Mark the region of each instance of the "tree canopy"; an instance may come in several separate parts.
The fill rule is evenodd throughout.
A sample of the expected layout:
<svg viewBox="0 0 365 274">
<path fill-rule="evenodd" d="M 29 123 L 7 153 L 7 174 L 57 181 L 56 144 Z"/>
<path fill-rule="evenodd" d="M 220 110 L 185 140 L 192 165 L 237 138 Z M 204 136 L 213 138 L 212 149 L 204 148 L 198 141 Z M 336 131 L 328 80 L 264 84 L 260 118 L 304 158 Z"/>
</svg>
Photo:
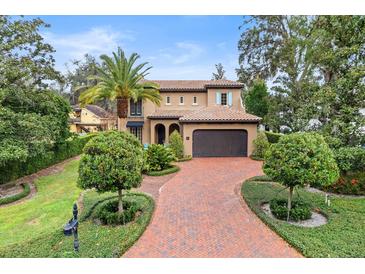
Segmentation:
<svg viewBox="0 0 365 274">
<path fill-rule="evenodd" d="M 54 50 L 52 46 L 46 42 L 38 30 L 50 27 L 44 21 L 38 18 L 27 20 L 21 17 L 0 16 L 0 65 L 1 69 L 0 82 L 0 88 L 12 86 L 20 87 L 29 86 L 40 88 L 48 86 L 51 80 L 61 81 L 63 76 L 54 68 L 55 60 L 52 54 Z"/>
<path fill-rule="evenodd" d="M 255 79 L 252 86 L 246 91 L 244 96 L 245 100 L 245 103 L 246 111 L 250 113 L 258 116 L 263 118 L 267 115 L 269 106 L 268 96 L 269 96 L 266 85 L 265 81 L 257 79 Z"/>
<path fill-rule="evenodd" d="M 239 59 L 240 67 L 237 72 L 241 81 L 251 87 L 256 77 L 272 82 L 269 109 L 267 119 L 269 126 L 277 131 L 282 126 L 288 126 L 293 131 L 304 131 L 313 129 L 310 125 L 314 122 L 319 125 L 314 130 L 319 130 L 326 135 L 338 138 L 343 145 L 356 145 L 364 142 L 364 136 L 359 133 L 361 127 L 365 126 L 364 116 L 360 114 L 359 109 L 364 108 L 365 100 L 364 80 L 365 74 L 364 57 L 365 33 L 365 16 L 252 16 L 243 23 L 241 38 L 238 45 L 240 53 Z"/>
<path fill-rule="evenodd" d="M 220 63 L 219 63 L 215 65 L 216 70 L 217 71 L 212 73 L 212 80 L 215 80 L 226 79 L 225 74 L 226 71 L 224 69 L 222 64 Z"/>
<path fill-rule="evenodd" d="M 103 62 L 103 68 L 96 67 L 98 74 L 95 76 L 90 76 L 89 79 L 93 79 L 97 81 L 96 85 L 89 88 L 80 94 L 80 101 L 83 105 L 95 102 L 106 98 L 112 101 L 117 99 L 117 112 L 119 118 L 127 118 L 128 102 L 129 98 L 135 101 L 139 99 L 149 100 L 155 104 L 159 105 L 161 101 L 161 97 L 158 90 L 158 86 L 154 83 L 143 80 L 148 75 L 148 71 L 152 68 L 151 66 L 147 67 L 148 63 L 135 64 L 139 58 L 139 54 L 133 53 L 128 59 L 125 55 L 122 49 L 119 47 L 117 52 L 113 52 L 113 58 L 103 54 L 100 58 Z"/>
<path fill-rule="evenodd" d="M 67 101 L 48 88 L 50 80 L 60 80 L 60 74 L 54 69 L 53 48 L 45 42 L 39 32 L 40 27 L 49 27 L 41 19 L 26 20 L 20 17 L 16 19 L 6 16 L 0 16 L 0 66 L 1 70 L 0 79 L 0 165 L 4 165 L 10 161 L 25 161 L 29 157 L 45 153 L 69 137 L 68 115 L 70 111 L 70 107 Z"/>
<path fill-rule="evenodd" d="M 89 141 L 84 148 L 84 153 L 80 161 L 79 172 L 78 185 L 84 189 L 93 188 L 100 192 L 114 191 L 118 191 L 119 197 L 119 212 L 123 212 L 122 201 L 122 190 L 140 186 L 142 179 L 143 155 L 143 149 L 141 144 L 137 138 L 128 132 L 120 132 L 112 131 L 100 134 Z"/>
</svg>

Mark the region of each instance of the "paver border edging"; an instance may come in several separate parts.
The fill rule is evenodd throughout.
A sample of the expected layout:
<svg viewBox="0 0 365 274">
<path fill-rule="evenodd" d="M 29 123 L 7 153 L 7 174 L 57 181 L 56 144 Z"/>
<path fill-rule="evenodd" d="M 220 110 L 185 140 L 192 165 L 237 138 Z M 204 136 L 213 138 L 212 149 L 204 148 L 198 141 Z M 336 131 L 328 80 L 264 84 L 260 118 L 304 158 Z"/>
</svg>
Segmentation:
<svg viewBox="0 0 365 274">
<path fill-rule="evenodd" d="M 294 244 L 288 239 L 284 236 L 278 233 L 278 232 L 275 227 L 268 222 L 267 222 L 265 218 L 256 212 L 256 211 L 251 205 L 245 198 L 243 191 L 243 184 L 249 182 L 250 182 L 250 178 L 240 183 L 236 186 L 240 188 L 239 190 L 240 202 L 244 203 L 261 221 L 264 225 L 265 225 L 272 231 L 282 239 L 291 247 L 295 249 L 303 258 L 307 258 L 304 255 L 302 250 Z M 256 181 L 251 181 L 254 182 Z M 236 188 L 235 191 L 236 193 Z"/>
</svg>

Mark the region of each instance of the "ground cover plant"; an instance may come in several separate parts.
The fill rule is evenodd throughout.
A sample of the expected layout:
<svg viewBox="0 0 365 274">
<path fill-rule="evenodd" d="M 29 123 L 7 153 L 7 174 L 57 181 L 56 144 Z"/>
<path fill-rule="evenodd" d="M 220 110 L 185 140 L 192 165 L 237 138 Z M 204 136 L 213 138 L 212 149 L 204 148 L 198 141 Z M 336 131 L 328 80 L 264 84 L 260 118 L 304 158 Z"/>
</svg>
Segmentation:
<svg viewBox="0 0 365 274">
<path fill-rule="evenodd" d="M 287 199 L 288 191 L 284 186 L 267 182 L 247 181 L 243 183 L 241 191 L 244 199 L 252 210 L 267 224 L 283 238 L 302 253 L 305 257 L 350 257 L 363 258 L 365 255 L 365 240 L 363 236 L 365 232 L 365 199 L 355 199 L 349 198 L 331 197 L 331 205 L 328 207 L 325 203 L 325 199 L 323 194 L 311 193 L 301 188 L 295 193 L 294 200 L 305 201 L 313 209 L 321 210 L 328 218 L 328 223 L 319 227 L 309 228 L 295 226 L 283 221 L 275 219 L 267 215 L 261 208 L 262 204 L 274 199 Z"/>
<path fill-rule="evenodd" d="M 120 257 L 141 235 L 147 226 L 152 215 L 154 204 L 153 199 L 144 194 L 136 193 L 127 193 L 123 194 L 123 200 L 137 204 L 141 212 L 134 220 L 123 226 L 106 226 L 94 223 L 92 216 L 104 201 L 117 200 L 116 193 L 107 192 L 100 194 L 93 190 L 86 191 L 83 197 L 83 208 L 81 209 L 79 231 L 80 249 L 79 254 L 73 251 L 72 237 L 64 237 L 62 228 L 72 215 L 72 205 L 77 200 L 81 190 L 77 188 L 76 182 L 77 178 L 78 159 L 67 164 L 64 170 L 60 173 L 40 178 L 36 183 L 38 190 L 37 196 L 20 204 L 14 205 L 4 208 L 0 208 L 0 257 Z"/>
</svg>

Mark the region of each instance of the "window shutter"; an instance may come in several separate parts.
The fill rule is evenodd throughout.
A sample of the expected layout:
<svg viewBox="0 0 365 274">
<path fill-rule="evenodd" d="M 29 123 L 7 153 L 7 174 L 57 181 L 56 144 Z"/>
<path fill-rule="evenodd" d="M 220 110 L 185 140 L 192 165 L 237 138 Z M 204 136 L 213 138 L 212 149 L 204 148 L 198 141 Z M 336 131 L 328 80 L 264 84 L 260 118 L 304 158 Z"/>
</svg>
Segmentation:
<svg viewBox="0 0 365 274">
<path fill-rule="evenodd" d="M 130 115 L 134 115 L 135 113 L 135 104 L 133 100 L 131 98 L 130 103 Z"/>
<path fill-rule="evenodd" d="M 216 103 L 217 105 L 221 105 L 221 92 L 216 92 Z"/>
<path fill-rule="evenodd" d="M 232 102 L 233 100 L 232 96 L 232 92 L 229 92 L 228 95 L 228 105 L 231 106 L 232 106 Z"/>
</svg>

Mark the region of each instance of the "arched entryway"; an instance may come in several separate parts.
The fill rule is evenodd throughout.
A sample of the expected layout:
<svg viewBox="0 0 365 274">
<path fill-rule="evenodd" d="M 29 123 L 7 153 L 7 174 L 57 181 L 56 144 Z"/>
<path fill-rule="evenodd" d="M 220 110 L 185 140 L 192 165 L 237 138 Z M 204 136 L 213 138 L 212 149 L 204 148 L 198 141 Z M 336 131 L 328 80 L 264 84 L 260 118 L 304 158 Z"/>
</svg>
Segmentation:
<svg viewBox="0 0 365 274">
<path fill-rule="evenodd" d="M 178 124 L 174 123 L 170 125 L 169 128 L 169 137 L 175 130 L 178 131 L 180 134 L 180 128 Z"/>
<path fill-rule="evenodd" d="M 155 127 L 155 142 L 158 144 L 164 144 L 165 142 L 165 126 L 162 124 L 157 124 Z"/>
</svg>

